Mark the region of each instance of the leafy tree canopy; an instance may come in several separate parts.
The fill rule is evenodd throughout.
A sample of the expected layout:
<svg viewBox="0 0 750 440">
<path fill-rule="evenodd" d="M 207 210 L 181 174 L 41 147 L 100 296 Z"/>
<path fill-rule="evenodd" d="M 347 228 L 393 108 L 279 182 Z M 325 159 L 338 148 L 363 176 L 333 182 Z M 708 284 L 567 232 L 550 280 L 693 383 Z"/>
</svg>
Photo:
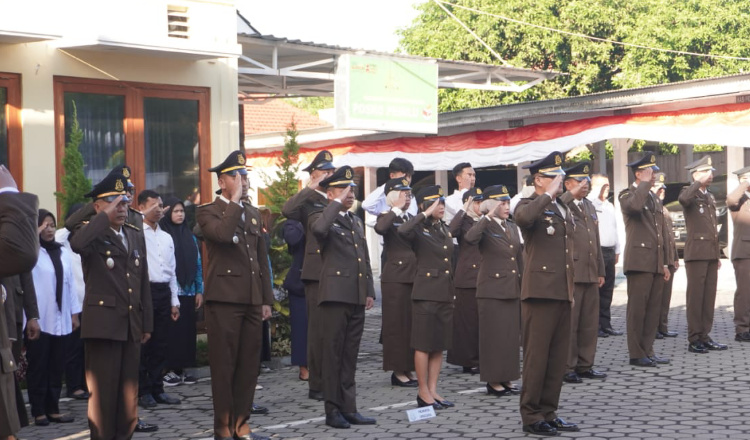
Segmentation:
<svg viewBox="0 0 750 440">
<path fill-rule="evenodd" d="M 446 5 L 448 9 L 466 24 L 513 66 L 564 72 L 568 74 L 543 83 L 521 93 L 510 93 L 446 89 L 440 90 L 440 112 L 534 100 L 560 98 L 616 89 L 636 87 L 737 73 L 750 68 L 750 62 L 673 54 L 600 42 L 532 27 Z M 646 46 L 708 54 L 750 57 L 750 10 L 745 3 L 732 0 L 521 0 L 449 0 L 453 3 L 539 25 L 601 38 Z M 417 6 L 421 12 L 410 27 L 400 31 L 402 51 L 414 55 L 497 64 L 498 60 L 432 0 Z"/>
</svg>

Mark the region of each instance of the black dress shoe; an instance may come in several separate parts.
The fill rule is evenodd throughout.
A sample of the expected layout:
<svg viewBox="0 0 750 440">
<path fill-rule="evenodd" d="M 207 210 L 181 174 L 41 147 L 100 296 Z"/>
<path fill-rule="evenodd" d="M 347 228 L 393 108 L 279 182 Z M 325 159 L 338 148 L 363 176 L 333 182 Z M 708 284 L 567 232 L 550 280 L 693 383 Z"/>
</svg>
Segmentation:
<svg viewBox="0 0 750 440">
<path fill-rule="evenodd" d="M 582 383 L 583 381 L 579 375 L 574 372 L 570 372 L 565 374 L 564 373 L 563 380 L 564 382 L 569 383 Z"/>
<path fill-rule="evenodd" d="M 417 401 L 418 407 L 422 407 L 431 406 L 436 410 L 441 410 L 446 408 L 436 401 L 433 403 L 428 403 L 425 401 L 418 395 L 417 397 Z"/>
<path fill-rule="evenodd" d="M 588 369 L 588 370 L 581 372 L 576 372 L 576 373 L 580 378 L 593 379 L 603 379 L 607 377 L 607 374 L 593 369 Z"/>
<path fill-rule="evenodd" d="M 335 410 L 330 413 L 326 415 L 326 419 L 325 421 L 326 425 L 339 429 L 345 429 L 350 428 L 350 424 L 338 410 Z"/>
<path fill-rule="evenodd" d="M 557 431 L 576 432 L 580 431 L 579 427 L 574 423 L 570 423 L 559 417 L 551 421 L 547 421 L 548 425 L 556 429 Z"/>
<path fill-rule="evenodd" d="M 167 404 L 174 405 L 180 404 L 180 399 L 173 397 L 166 393 L 159 393 L 161 394 L 154 395 L 153 398 L 156 402 L 163 404 Z"/>
<path fill-rule="evenodd" d="M 409 387 L 413 388 L 418 386 L 418 382 L 415 380 L 400 381 L 396 376 L 395 373 L 392 373 L 391 378 L 391 386 Z"/>
<path fill-rule="evenodd" d="M 250 413 L 254 415 L 265 415 L 269 413 L 269 412 L 268 408 L 258 405 L 257 405 L 253 403 L 251 407 L 251 409 Z"/>
<path fill-rule="evenodd" d="M 670 362 L 671 362 L 669 358 L 659 356 L 654 354 L 654 355 L 648 357 L 657 364 L 665 364 L 663 365 L 670 364 Z"/>
<path fill-rule="evenodd" d="M 656 335 L 655 339 L 659 340 L 660 339 L 664 339 L 664 335 L 660 332 L 657 332 Z"/>
<path fill-rule="evenodd" d="M 47 418 L 50 422 L 57 423 L 71 423 L 75 421 L 75 417 L 68 415 L 60 415 L 57 417 L 55 417 L 48 415 Z"/>
<path fill-rule="evenodd" d="M 346 420 L 351 424 L 358 425 L 372 425 L 376 424 L 376 420 L 374 418 L 366 417 L 357 412 L 353 413 L 341 413 Z"/>
<path fill-rule="evenodd" d="M 155 432 L 159 429 L 157 425 L 149 424 L 144 422 L 139 418 L 138 417 L 137 422 L 135 429 L 135 432 L 147 433 L 150 432 Z"/>
<path fill-rule="evenodd" d="M 50 425 L 50 421 L 45 417 L 41 418 L 35 418 L 34 420 L 34 424 L 37 426 L 48 426 Z"/>
<path fill-rule="evenodd" d="M 138 405 L 145 409 L 152 408 L 157 406 L 157 403 L 153 396 L 149 394 L 141 396 L 140 396 L 138 400 Z"/>
<path fill-rule="evenodd" d="M 503 388 L 508 391 L 513 395 L 520 395 L 521 393 L 521 389 L 520 387 L 516 386 L 511 383 L 510 387 L 502 383 Z"/>
<path fill-rule="evenodd" d="M 480 371 L 479 367 L 463 367 L 462 370 L 463 373 L 475 375 L 480 373 Z"/>
<path fill-rule="evenodd" d="M 523 425 L 523 432 L 537 435 L 548 436 L 557 436 L 559 432 L 546 421 L 538 421 L 529 425 Z"/>
<path fill-rule="evenodd" d="M 673 338 L 678 336 L 678 333 L 676 332 L 667 331 L 663 332 L 659 332 L 665 337 Z"/>
<path fill-rule="evenodd" d="M 704 346 L 709 350 L 717 351 L 720 350 L 727 350 L 728 346 L 724 344 L 718 343 L 710 339 L 706 342 L 703 342 Z"/>
<path fill-rule="evenodd" d="M 438 399 L 434 400 L 440 405 L 445 408 L 451 408 L 455 407 L 455 403 L 445 400 L 436 400 Z"/>
<path fill-rule="evenodd" d="M 698 341 L 691 343 L 688 346 L 688 351 L 693 353 L 704 354 L 708 353 L 708 349 L 702 342 Z"/>
<path fill-rule="evenodd" d="M 656 367 L 657 365 L 656 363 L 647 357 L 643 357 L 645 358 L 634 358 L 630 359 L 630 365 L 636 366 L 639 367 Z"/>
<path fill-rule="evenodd" d="M 78 390 L 82 392 L 76 392 L 68 394 L 68 397 L 73 399 L 80 400 L 85 400 L 89 399 L 90 395 L 87 391 L 83 390 Z"/>
<path fill-rule="evenodd" d="M 750 342 L 750 332 L 743 332 L 741 333 L 737 333 L 735 336 L 735 340 L 741 342 Z"/>
<path fill-rule="evenodd" d="M 599 331 L 598 329 L 598 338 L 605 338 L 609 337 L 609 334 L 604 331 L 600 329 Z"/>
<path fill-rule="evenodd" d="M 498 397 L 506 396 L 511 394 L 511 391 L 507 388 L 503 387 L 503 389 L 502 390 L 498 390 L 493 387 L 488 383 L 486 385 L 487 392 L 489 395 L 500 396 Z"/>
<path fill-rule="evenodd" d="M 308 394 L 308 397 L 311 399 L 319 401 L 323 401 L 324 399 L 323 393 L 319 391 L 316 391 L 310 390 Z"/>
<path fill-rule="evenodd" d="M 612 336 L 619 336 L 623 335 L 623 332 L 614 330 L 615 329 L 609 328 L 603 330 L 608 334 Z"/>
</svg>

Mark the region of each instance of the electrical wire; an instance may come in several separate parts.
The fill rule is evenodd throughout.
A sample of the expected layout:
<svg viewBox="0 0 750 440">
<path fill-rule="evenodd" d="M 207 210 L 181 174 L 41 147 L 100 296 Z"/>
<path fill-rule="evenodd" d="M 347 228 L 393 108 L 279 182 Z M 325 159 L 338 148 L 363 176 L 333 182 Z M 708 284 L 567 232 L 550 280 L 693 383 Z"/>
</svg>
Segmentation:
<svg viewBox="0 0 750 440">
<path fill-rule="evenodd" d="M 629 43 L 597 37 L 580 33 L 572 32 L 526 22 L 508 17 L 453 3 L 442 0 L 433 0 L 434 2 L 455 19 L 458 20 L 454 15 L 450 13 L 444 5 L 448 5 L 468 11 L 497 18 L 514 23 L 575 37 L 588 39 L 594 41 L 602 42 L 629 47 L 637 48 L 675 54 L 711 58 L 746 61 L 750 61 L 749 57 L 740 57 L 724 55 L 717 55 L 692 52 L 653 47 L 633 43 Z M 475 37 L 479 37 L 472 32 Z M 480 39 L 483 44 L 487 45 Z M 466 26 L 462 24 L 466 29 Z"/>
</svg>

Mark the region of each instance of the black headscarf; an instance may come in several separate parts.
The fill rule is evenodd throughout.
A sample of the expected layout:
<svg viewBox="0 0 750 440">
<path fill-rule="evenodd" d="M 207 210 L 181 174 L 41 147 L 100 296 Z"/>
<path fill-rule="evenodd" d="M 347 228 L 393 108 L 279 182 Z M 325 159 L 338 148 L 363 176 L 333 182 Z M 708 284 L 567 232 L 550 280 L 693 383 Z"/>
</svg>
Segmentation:
<svg viewBox="0 0 750 440">
<path fill-rule="evenodd" d="M 186 220 L 181 224 L 175 224 L 172 220 L 172 211 L 175 206 L 179 204 L 184 208 L 184 203 L 176 197 L 170 197 L 164 200 L 164 205 L 170 208 L 164 212 L 164 216 L 159 223 L 161 228 L 172 236 L 174 242 L 176 265 L 176 274 L 179 285 L 184 288 L 195 282 L 197 271 L 198 249 L 194 240 L 193 235 L 188 226 Z"/>
<path fill-rule="evenodd" d="M 61 252 L 62 245 L 54 240 L 48 241 L 43 240 L 40 233 L 40 246 L 45 249 L 49 255 L 54 267 L 56 278 L 56 289 L 55 296 L 59 311 L 62 310 L 62 300 L 64 277 L 61 255 L 62 251 Z M 55 216 L 50 212 L 44 209 L 40 209 L 38 213 L 38 226 L 41 226 L 47 217 L 51 217 L 53 221 L 56 224 Z"/>
</svg>

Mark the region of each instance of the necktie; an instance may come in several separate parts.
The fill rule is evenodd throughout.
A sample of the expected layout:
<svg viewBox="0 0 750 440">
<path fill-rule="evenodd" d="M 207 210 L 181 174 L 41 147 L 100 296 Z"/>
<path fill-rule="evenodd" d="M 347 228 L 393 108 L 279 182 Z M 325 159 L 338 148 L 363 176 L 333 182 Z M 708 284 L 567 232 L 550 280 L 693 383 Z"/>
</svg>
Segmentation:
<svg viewBox="0 0 750 440">
<path fill-rule="evenodd" d="M 117 234 L 123 245 L 127 252 L 128 248 L 128 244 L 126 238 L 122 230 Z"/>
</svg>

